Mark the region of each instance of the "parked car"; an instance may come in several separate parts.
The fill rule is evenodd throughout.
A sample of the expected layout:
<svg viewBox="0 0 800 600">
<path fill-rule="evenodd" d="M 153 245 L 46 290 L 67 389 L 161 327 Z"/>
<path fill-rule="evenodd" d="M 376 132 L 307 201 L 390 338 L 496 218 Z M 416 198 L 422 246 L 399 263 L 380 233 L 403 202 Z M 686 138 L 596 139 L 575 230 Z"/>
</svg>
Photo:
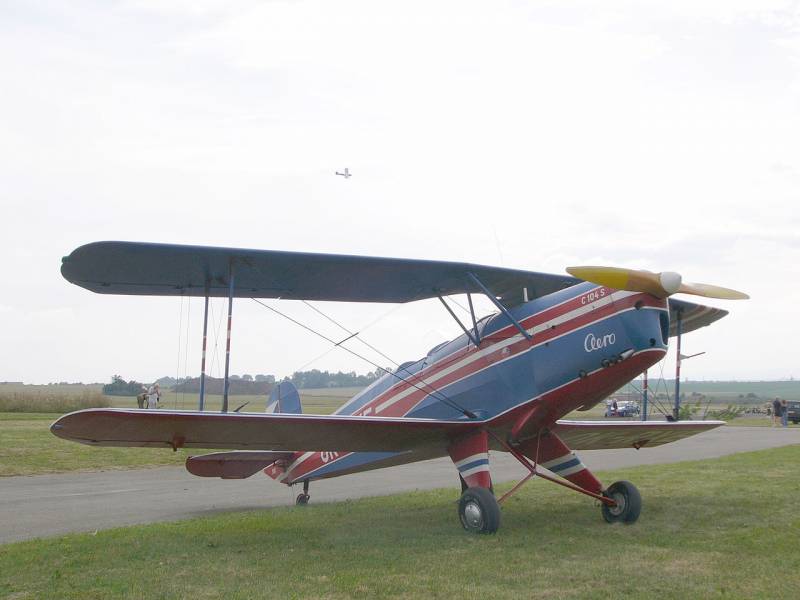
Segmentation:
<svg viewBox="0 0 800 600">
<path fill-rule="evenodd" d="M 787 401 L 787 416 L 788 420 L 795 424 L 800 423 L 800 401 Z"/>
<path fill-rule="evenodd" d="M 640 408 L 637 402 L 631 401 L 618 401 L 616 411 L 613 408 L 613 403 L 611 402 L 607 403 L 606 411 L 604 417 L 631 417 L 640 414 Z"/>
</svg>

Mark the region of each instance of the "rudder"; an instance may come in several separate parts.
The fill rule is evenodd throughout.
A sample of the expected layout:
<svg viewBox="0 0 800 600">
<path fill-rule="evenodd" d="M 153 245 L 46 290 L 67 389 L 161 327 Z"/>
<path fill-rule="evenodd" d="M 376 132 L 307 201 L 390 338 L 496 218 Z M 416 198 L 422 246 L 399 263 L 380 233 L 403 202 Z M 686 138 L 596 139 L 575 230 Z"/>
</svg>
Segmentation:
<svg viewBox="0 0 800 600">
<path fill-rule="evenodd" d="M 298 414 L 302 414 L 302 408 L 298 391 L 291 382 L 285 381 L 277 384 L 273 388 L 267 401 L 265 412 L 270 413 Z"/>
</svg>

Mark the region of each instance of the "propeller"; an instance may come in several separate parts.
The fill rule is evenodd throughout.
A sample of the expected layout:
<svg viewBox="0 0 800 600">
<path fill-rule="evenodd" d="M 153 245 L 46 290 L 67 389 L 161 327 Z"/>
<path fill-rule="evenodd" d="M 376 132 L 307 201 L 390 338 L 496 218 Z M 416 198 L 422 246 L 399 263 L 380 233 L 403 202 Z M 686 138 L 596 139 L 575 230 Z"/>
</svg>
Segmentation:
<svg viewBox="0 0 800 600">
<path fill-rule="evenodd" d="M 749 299 L 747 294 L 731 289 L 719 286 L 699 283 L 683 283 L 681 275 L 677 273 L 667 271 L 659 273 L 654 273 L 650 271 L 598 266 L 580 266 L 566 268 L 567 272 L 577 278 L 594 283 L 616 289 L 639 292 L 644 292 L 663 299 L 676 293 L 682 293 L 720 299 Z"/>
</svg>

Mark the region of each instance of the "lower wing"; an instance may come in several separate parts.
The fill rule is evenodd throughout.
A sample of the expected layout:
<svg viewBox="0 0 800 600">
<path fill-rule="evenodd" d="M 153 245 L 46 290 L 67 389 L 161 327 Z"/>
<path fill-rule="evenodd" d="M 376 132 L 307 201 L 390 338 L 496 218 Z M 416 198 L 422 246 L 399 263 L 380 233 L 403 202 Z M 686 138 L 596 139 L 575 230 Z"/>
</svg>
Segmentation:
<svg viewBox="0 0 800 600">
<path fill-rule="evenodd" d="M 682 439 L 724 425 L 724 421 L 695 421 L 665 422 L 661 421 L 627 422 L 572 421 L 560 420 L 551 428 L 571 449 L 579 450 L 653 447 Z"/>
<path fill-rule="evenodd" d="M 375 417 L 357 417 L 346 415 L 327 415 L 240 413 L 213 413 L 153 410 L 87 409 L 63 416 L 51 426 L 52 433 L 62 438 L 90 445 L 105 446 L 196 448 L 273 451 L 281 452 L 300 451 L 331 451 L 348 452 L 409 451 L 427 447 L 446 448 L 451 437 L 481 427 L 482 423 L 463 421 L 441 421 L 430 419 Z"/>
</svg>

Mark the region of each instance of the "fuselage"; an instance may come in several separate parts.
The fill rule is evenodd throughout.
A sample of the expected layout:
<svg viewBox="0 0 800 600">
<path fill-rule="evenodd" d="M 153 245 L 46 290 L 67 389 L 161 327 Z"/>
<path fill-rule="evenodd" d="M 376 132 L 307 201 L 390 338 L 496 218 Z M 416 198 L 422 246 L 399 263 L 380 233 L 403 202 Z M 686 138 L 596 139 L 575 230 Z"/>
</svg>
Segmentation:
<svg viewBox="0 0 800 600">
<path fill-rule="evenodd" d="M 585 282 L 514 307 L 509 311 L 533 338 L 527 340 L 506 316 L 499 313 L 483 318 L 477 325 L 480 343 L 477 348 L 466 334 L 435 347 L 423 358 L 403 364 L 352 398 L 336 412 L 345 415 L 430 418 L 446 420 L 467 419 L 484 421 L 489 428 L 503 428 L 534 412 L 541 425 L 549 425 L 573 410 L 593 406 L 663 357 L 668 344 L 669 316 L 667 301 L 644 293 L 626 292 Z M 385 452 L 375 453 L 298 452 L 289 462 L 266 469 L 267 474 L 287 484 L 430 458 L 436 455 L 411 456 Z"/>
</svg>

